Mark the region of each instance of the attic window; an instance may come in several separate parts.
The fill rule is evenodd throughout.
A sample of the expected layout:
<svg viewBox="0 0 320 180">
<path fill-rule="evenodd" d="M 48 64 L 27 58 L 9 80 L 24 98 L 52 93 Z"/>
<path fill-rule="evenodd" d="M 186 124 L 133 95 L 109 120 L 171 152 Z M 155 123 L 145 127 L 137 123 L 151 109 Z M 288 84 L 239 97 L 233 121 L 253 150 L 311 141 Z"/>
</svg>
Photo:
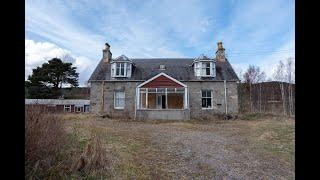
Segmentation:
<svg viewBox="0 0 320 180">
<path fill-rule="evenodd" d="M 204 60 L 196 62 L 195 61 L 194 68 L 195 76 L 202 77 L 215 77 L 216 72 L 215 71 L 215 62 L 211 60 Z"/>
<path fill-rule="evenodd" d="M 160 69 L 159 67 L 160 70 L 165 70 L 165 65 L 160 65 Z"/>
<path fill-rule="evenodd" d="M 115 62 L 111 64 L 111 76 L 114 77 L 131 77 L 132 64 L 128 62 Z"/>
</svg>

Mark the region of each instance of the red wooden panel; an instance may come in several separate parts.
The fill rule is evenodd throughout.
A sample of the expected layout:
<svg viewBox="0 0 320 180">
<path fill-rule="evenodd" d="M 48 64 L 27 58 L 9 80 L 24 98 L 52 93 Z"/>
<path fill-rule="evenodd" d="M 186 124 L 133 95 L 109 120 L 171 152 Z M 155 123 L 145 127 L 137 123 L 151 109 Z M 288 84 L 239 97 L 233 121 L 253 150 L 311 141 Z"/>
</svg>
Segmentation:
<svg viewBox="0 0 320 180">
<path fill-rule="evenodd" d="M 160 76 L 146 84 L 141 87 L 144 88 L 158 88 L 163 87 L 161 88 L 166 87 L 183 87 L 183 86 L 168 78 L 162 75 Z"/>
</svg>

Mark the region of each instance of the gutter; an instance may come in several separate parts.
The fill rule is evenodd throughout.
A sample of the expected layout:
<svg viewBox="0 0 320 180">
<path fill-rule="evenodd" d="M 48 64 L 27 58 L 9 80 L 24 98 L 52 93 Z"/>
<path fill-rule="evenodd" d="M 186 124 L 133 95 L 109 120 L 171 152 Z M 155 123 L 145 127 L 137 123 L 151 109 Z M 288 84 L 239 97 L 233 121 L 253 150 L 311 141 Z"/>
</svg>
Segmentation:
<svg viewBox="0 0 320 180">
<path fill-rule="evenodd" d="M 136 87 L 135 99 L 135 103 L 134 101 L 135 107 L 134 105 L 135 109 L 134 120 L 136 120 L 136 116 L 137 106 L 138 101 L 137 100 L 138 90 Z"/>
<path fill-rule="evenodd" d="M 226 85 L 227 87 L 226 80 L 224 80 L 224 93 L 225 107 L 225 112 L 226 116 L 228 113 L 228 109 L 227 96 L 227 89 Z"/>
<path fill-rule="evenodd" d="M 144 82 L 148 80 L 89 80 L 91 81 L 87 81 L 90 82 Z M 184 82 L 223 82 L 227 80 L 179 80 L 177 81 Z M 229 80 L 226 82 L 239 82 L 239 80 Z"/>
<path fill-rule="evenodd" d="M 101 102 L 101 111 L 100 115 L 102 115 L 103 117 L 104 111 L 104 81 L 101 86 L 101 97 L 102 95 Z"/>
</svg>

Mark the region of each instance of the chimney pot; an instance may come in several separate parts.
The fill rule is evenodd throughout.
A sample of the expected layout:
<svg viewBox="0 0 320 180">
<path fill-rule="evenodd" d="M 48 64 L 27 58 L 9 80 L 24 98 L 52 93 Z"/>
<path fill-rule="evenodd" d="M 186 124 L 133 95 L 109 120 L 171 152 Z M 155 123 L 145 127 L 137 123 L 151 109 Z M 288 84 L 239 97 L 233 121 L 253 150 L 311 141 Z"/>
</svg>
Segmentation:
<svg viewBox="0 0 320 180">
<path fill-rule="evenodd" d="M 112 54 L 110 50 L 110 45 L 107 43 L 105 43 L 105 48 L 103 50 L 103 62 L 107 63 L 110 62 L 111 58 L 112 58 Z"/>
<path fill-rule="evenodd" d="M 105 43 L 105 48 L 106 50 L 110 48 L 110 45 L 107 43 Z"/>
<path fill-rule="evenodd" d="M 217 43 L 218 47 L 218 48 L 216 52 L 216 60 L 218 61 L 222 61 L 222 62 L 226 60 L 225 55 L 225 50 L 222 45 L 222 42 L 220 41 Z"/>
</svg>

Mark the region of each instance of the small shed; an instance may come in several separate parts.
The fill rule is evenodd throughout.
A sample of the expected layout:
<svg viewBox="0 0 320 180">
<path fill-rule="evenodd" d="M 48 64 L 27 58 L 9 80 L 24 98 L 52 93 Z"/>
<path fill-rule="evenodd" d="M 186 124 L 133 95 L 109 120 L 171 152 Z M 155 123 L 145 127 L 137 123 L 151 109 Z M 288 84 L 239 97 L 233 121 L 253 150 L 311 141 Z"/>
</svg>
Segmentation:
<svg viewBox="0 0 320 180">
<path fill-rule="evenodd" d="M 37 106 L 43 106 L 48 108 L 53 111 L 60 112 L 80 113 L 83 112 L 90 112 L 90 100 L 78 99 L 25 99 L 25 105 L 30 106 L 30 105 Z"/>
</svg>

